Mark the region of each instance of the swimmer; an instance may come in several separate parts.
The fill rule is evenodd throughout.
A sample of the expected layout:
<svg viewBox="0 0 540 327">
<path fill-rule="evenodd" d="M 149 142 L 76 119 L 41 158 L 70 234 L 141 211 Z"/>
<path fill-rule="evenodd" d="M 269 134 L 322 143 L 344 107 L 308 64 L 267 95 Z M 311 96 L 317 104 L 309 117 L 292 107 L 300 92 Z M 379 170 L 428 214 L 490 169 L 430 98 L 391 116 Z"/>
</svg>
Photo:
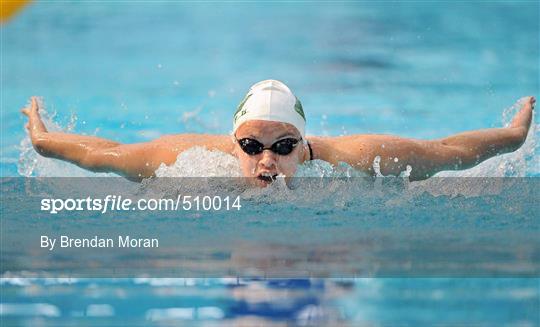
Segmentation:
<svg viewBox="0 0 540 327">
<path fill-rule="evenodd" d="M 470 131 L 435 140 L 420 140 L 388 135 L 365 134 L 331 137 L 305 136 L 305 117 L 301 103 L 284 83 L 274 80 L 265 80 L 253 85 L 239 105 L 233 117 L 233 135 L 186 134 L 166 135 L 145 143 L 123 144 L 98 137 L 47 131 L 39 113 L 39 104 L 36 97 L 32 97 L 30 106 L 21 110 L 28 118 L 27 128 L 34 148 L 41 155 L 70 162 L 93 172 L 112 172 L 136 181 L 154 176 L 155 171 L 161 164 L 172 165 L 182 151 L 198 146 L 231 154 L 238 158 L 243 175 L 256 185 L 264 187 L 276 179 L 278 175 L 289 177 L 294 175 L 298 165 L 308 160 L 320 159 L 335 165 L 342 161 L 370 175 L 375 175 L 373 168 L 374 158 L 379 157 L 380 172 L 384 175 L 397 175 L 411 165 L 412 169 L 409 177 L 411 181 L 423 180 L 443 170 L 460 170 L 470 168 L 493 156 L 517 150 L 525 141 L 531 122 L 535 101 L 534 97 L 526 97 L 520 109 L 508 127 Z"/>
</svg>

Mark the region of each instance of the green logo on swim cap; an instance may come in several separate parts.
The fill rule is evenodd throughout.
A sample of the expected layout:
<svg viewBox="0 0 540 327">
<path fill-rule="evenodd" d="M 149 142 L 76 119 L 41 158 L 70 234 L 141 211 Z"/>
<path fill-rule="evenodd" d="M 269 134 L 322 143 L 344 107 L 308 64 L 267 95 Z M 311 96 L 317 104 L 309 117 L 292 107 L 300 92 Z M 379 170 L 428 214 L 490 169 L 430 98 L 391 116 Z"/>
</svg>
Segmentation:
<svg viewBox="0 0 540 327">
<path fill-rule="evenodd" d="M 248 93 L 240 103 L 237 108 L 236 112 L 234 114 L 234 122 L 236 122 L 239 118 L 247 113 L 247 111 L 242 109 L 244 105 L 248 99 L 252 94 L 253 93 Z"/>
<path fill-rule="evenodd" d="M 294 97 L 296 98 L 296 100 L 294 108 L 297 113 L 301 115 L 305 122 L 305 120 L 306 120 L 303 109 L 302 105 L 298 98 Z"/>
<path fill-rule="evenodd" d="M 253 93 L 248 93 L 244 98 L 239 104 L 234 114 L 234 124 L 241 117 L 247 113 L 247 110 L 243 108 L 245 104 L 249 98 L 252 94 Z M 295 98 L 295 102 L 294 109 L 304 120 L 305 121 L 306 120 L 302 105 L 300 101 L 296 96 Z"/>
</svg>

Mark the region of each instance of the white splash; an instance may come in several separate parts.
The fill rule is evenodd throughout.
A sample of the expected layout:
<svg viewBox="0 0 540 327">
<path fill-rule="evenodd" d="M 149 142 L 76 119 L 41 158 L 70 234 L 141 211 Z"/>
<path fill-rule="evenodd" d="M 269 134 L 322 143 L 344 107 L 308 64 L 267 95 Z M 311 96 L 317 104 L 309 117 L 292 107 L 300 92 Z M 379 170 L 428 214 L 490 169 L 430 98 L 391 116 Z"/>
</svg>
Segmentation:
<svg viewBox="0 0 540 327">
<path fill-rule="evenodd" d="M 210 151 L 202 147 L 193 147 L 179 154 L 175 163 L 169 166 L 161 164 L 154 174 L 158 177 L 241 177 L 242 175 L 239 164 L 238 159 L 230 154 L 218 151 Z"/>
<path fill-rule="evenodd" d="M 533 116 L 533 122 L 524 145 L 515 152 L 492 158 L 471 169 L 460 171 L 447 171 L 439 173 L 436 177 L 484 177 L 525 176 L 530 173 L 537 174 L 540 170 L 540 157 L 536 155 L 538 148 L 536 140 L 540 129 Z M 161 177 L 242 177 L 238 159 L 231 155 L 217 151 L 210 151 L 202 147 L 194 147 L 179 154 L 175 163 L 169 166 L 162 164 L 156 171 L 156 176 Z M 74 165 L 57 160 L 43 157 L 37 154 L 33 148 L 27 135 L 21 142 L 21 149 L 18 167 L 19 173 L 23 176 L 41 176 L 45 177 L 60 176 L 72 177 L 87 176 L 115 176 L 111 174 L 99 174 L 88 172 Z M 300 165 L 294 177 L 361 177 L 365 174 L 344 163 L 334 166 L 327 162 L 320 160 L 313 160 Z M 481 186 L 473 184 L 464 189 L 456 190 L 445 190 L 442 186 L 443 180 L 431 178 L 425 181 L 408 183 L 409 189 L 417 191 L 422 189 L 434 194 L 467 194 L 471 195 L 482 194 Z M 62 128 L 54 119 L 56 115 L 48 113 L 45 107 L 41 105 L 41 114 L 46 127 L 51 131 L 73 132 L 77 118 L 73 114 L 67 128 Z M 285 201 L 291 195 L 285 186 L 284 178 L 282 183 L 278 182 L 274 183 L 259 194 L 278 191 L 283 194 Z M 503 123 L 507 125 L 513 116 L 515 111 L 521 107 L 521 101 L 503 112 Z M 393 176 L 383 176 L 380 169 L 381 158 L 376 156 L 372 165 L 376 177 L 395 177 Z M 400 179 L 406 179 L 414 168 L 406 165 L 406 170 L 399 174 Z M 335 184 L 334 192 L 338 190 L 342 184 L 342 180 Z M 341 191 L 349 188 L 345 187 Z"/>
<path fill-rule="evenodd" d="M 539 146 L 537 140 L 540 133 L 540 126 L 535 123 L 535 111 L 533 111 L 532 121 L 525 143 L 516 151 L 491 158 L 472 168 L 460 171 L 447 171 L 436 174 L 437 177 L 521 177 L 526 176 L 530 173 L 540 173 L 540 156 L 537 155 L 539 151 Z M 503 126 L 507 127 L 516 113 L 522 107 L 524 99 L 520 99 L 513 105 L 502 112 Z"/>
<path fill-rule="evenodd" d="M 32 176 L 49 177 L 81 177 L 114 176 L 113 174 L 93 173 L 83 169 L 73 164 L 54 159 L 44 157 L 38 154 L 34 149 L 30 138 L 27 131 L 25 136 L 21 141 L 19 146 L 20 150 L 19 160 L 17 166 L 19 174 L 26 177 Z M 56 112 L 49 113 L 43 103 L 42 99 L 38 99 L 40 110 L 40 114 L 47 129 L 51 132 L 73 132 L 75 128 L 78 117 L 74 114 L 71 115 L 70 120 L 65 128 L 61 127 L 55 120 Z"/>
<path fill-rule="evenodd" d="M 381 172 L 380 169 L 380 164 L 381 158 L 380 156 L 376 156 L 373 161 L 372 167 L 374 172 L 375 172 L 377 178 L 378 177 L 384 177 Z"/>
</svg>

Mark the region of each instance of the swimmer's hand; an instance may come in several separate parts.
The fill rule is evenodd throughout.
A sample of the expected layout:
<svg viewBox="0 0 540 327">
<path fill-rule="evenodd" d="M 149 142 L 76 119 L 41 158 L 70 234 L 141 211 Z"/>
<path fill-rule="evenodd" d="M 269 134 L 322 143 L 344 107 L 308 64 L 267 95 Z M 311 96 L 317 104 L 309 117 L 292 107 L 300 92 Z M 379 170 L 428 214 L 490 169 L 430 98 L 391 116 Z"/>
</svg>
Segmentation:
<svg viewBox="0 0 540 327">
<path fill-rule="evenodd" d="M 524 143 L 528 133 L 532 120 L 533 111 L 536 100 L 532 95 L 527 97 L 523 98 L 522 106 L 520 110 L 514 117 L 508 127 L 509 128 L 519 131 L 520 139 L 520 147 Z"/>
<path fill-rule="evenodd" d="M 39 138 L 43 136 L 43 134 L 48 132 L 43 122 L 39 113 L 40 105 L 40 99 L 35 96 L 31 97 L 29 105 L 21 110 L 22 113 L 28 117 L 28 121 L 25 125 L 25 127 L 28 131 L 33 144 L 35 148 L 39 151 L 36 147 Z"/>
</svg>

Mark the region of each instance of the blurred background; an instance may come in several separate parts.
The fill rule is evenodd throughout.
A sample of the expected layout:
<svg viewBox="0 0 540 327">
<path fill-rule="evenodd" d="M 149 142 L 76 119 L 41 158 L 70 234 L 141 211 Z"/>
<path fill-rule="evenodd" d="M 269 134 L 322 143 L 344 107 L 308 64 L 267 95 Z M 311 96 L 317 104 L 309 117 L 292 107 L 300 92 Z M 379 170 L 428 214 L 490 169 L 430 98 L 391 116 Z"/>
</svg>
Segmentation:
<svg viewBox="0 0 540 327">
<path fill-rule="evenodd" d="M 539 3 L 534 1 L 422 2 L 375 2 L 347 3 L 313 2 L 301 3 L 137 2 L 119 1 L 113 2 L 33 1 L 2 24 L 2 113 L 2 175 L 15 175 L 20 141 L 24 137 L 23 118 L 19 111 L 32 95 L 43 96 L 47 109 L 58 114 L 54 119 L 63 126 L 75 121 L 75 131 L 130 142 L 146 141 L 164 134 L 189 132 L 228 133 L 232 129 L 231 117 L 238 103 L 253 83 L 268 78 L 284 80 L 303 102 L 307 117 L 307 133 L 314 135 L 337 135 L 357 133 L 389 133 L 422 138 L 432 138 L 470 129 L 501 126 L 501 113 L 524 95 L 538 95 L 539 85 Z"/>
<path fill-rule="evenodd" d="M 288 84 L 303 103 L 309 135 L 340 135 L 358 133 L 386 133 L 419 138 L 435 138 L 471 129 L 503 126 L 509 117 L 502 114 L 524 95 L 539 95 L 539 5 L 538 1 L 322 2 L 252 2 L 40 1 L 24 2 L 2 1 L 1 50 L 1 147 L 0 176 L 69 174 L 65 167 L 41 165 L 41 171 L 20 168 L 36 160 L 23 127 L 25 120 L 19 112 L 32 95 L 42 96 L 53 122 L 74 132 L 110 138 L 122 142 L 141 142 L 172 133 L 229 133 L 232 128 L 232 114 L 251 84 L 263 79 L 278 79 Z M 491 326 L 539 326 L 539 278 L 359 278 L 275 280 L 230 278 L 150 278 L 110 279 L 38 278 L 31 273 L 2 274 L 2 301 L 0 311 L 2 325 L 53 325 L 91 323 L 106 325 L 173 325 L 183 322 L 213 324 L 219 321 L 235 325 L 337 324 L 378 326 L 451 324 Z M 501 176 L 539 176 L 538 149 L 533 143 L 519 160 L 523 165 Z M 423 216 L 410 224 L 415 228 L 436 217 Z M 497 167 L 516 159 L 516 155 L 495 163 Z M 497 228 L 514 228 L 505 219 Z M 375 223 L 384 212 L 369 215 Z M 494 169 L 484 166 L 481 170 L 489 174 Z M 537 137 L 536 122 L 531 133 Z M 262 208 L 271 213 L 272 206 Z"/>
</svg>

